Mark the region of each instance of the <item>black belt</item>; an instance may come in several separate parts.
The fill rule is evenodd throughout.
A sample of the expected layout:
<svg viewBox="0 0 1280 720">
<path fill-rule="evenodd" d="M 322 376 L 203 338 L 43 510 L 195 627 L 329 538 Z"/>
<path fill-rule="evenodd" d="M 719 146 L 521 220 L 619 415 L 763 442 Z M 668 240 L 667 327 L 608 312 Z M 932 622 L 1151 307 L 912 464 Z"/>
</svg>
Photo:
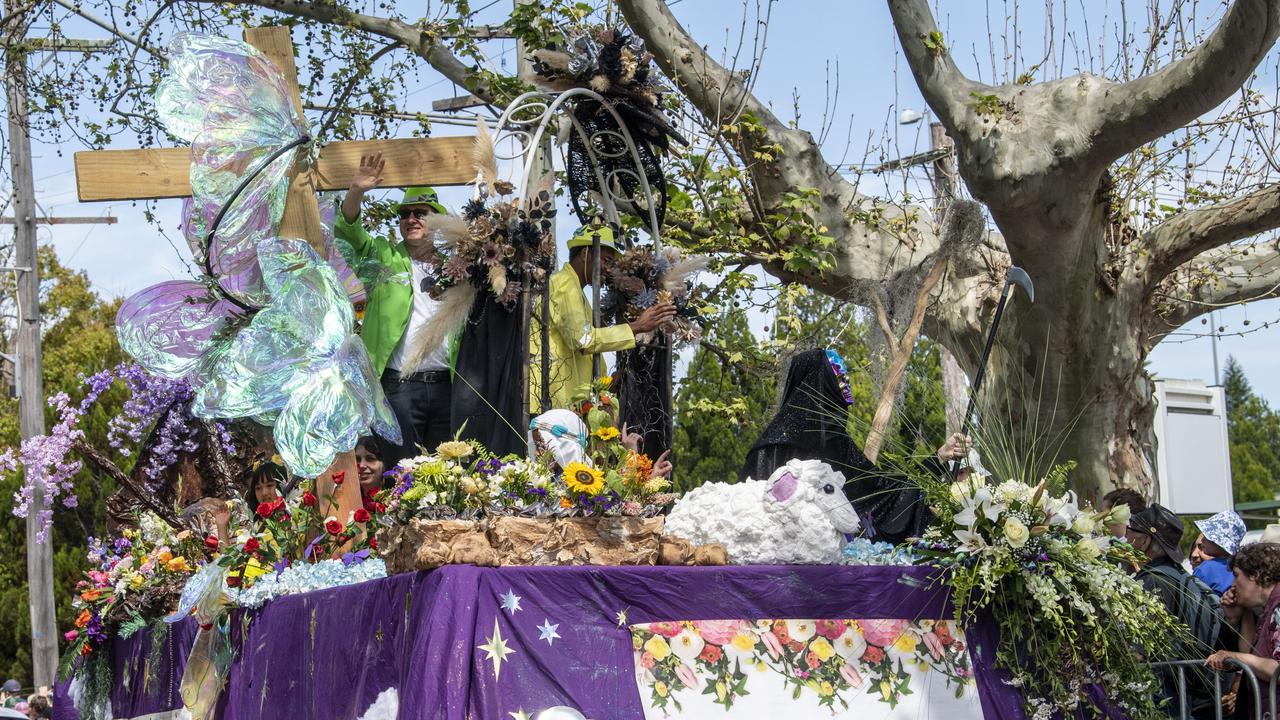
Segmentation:
<svg viewBox="0 0 1280 720">
<path fill-rule="evenodd" d="M 389 368 L 386 372 L 390 380 L 402 382 L 413 382 L 433 384 L 438 383 L 447 383 L 451 381 L 450 371 L 446 370 L 434 370 L 422 371 L 406 375 L 402 374 L 398 371 Z"/>
</svg>

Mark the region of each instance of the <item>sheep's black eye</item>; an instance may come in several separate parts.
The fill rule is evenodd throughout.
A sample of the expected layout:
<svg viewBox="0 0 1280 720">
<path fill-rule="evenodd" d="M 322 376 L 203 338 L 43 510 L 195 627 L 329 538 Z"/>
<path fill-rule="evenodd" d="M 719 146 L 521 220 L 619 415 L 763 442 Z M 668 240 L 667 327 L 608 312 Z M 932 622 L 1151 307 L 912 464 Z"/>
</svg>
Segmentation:
<svg viewBox="0 0 1280 720">
<path fill-rule="evenodd" d="M 834 494 L 834 485 L 828 484 L 823 487 L 823 492 L 830 494 Z"/>
</svg>

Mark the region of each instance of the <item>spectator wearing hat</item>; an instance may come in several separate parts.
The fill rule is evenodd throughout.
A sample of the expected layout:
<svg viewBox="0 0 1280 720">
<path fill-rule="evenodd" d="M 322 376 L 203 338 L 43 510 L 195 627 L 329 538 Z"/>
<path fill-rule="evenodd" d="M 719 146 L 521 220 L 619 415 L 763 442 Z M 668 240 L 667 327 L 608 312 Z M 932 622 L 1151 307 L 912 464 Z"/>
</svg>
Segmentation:
<svg viewBox="0 0 1280 720">
<path fill-rule="evenodd" d="M 1132 546 L 1147 556 L 1148 561 L 1134 577 L 1148 590 L 1158 597 L 1171 616 L 1187 626 L 1191 641 L 1177 641 L 1170 657 L 1154 658 L 1150 660 L 1187 660 L 1203 657 L 1208 649 L 1219 647 L 1223 624 L 1223 613 L 1218 595 L 1202 581 L 1188 573 L 1182 565 L 1184 558 L 1180 545 L 1184 531 L 1181 519 L 1162 505 L 1154 503 L 1130 517 L 1125 536 Z M 1188 678 L 1187 697 L 1192 716 L 1207 716 L 1215 702 L 1211 681 L 1205 673 Z M 1178 683 L 1172 673 L 1161 673 L 1166 695 L 1177 708 Z"/>
<path fill-rule="evenodd" d="M 1190 555 L 1190 563 L 1194 569 L 1193 574 L 1221 596 L 1231 587 L 1234 577 L 1229 567 L 1229 560 L 1238 551 L 1246 531 L 1244 520 L 1233 511 L 1226 510 L 1194 523 L 1200 531 Z"/>
<path fill-rule="evenodd" d="M 398 447 L 387 443 L 382 456 L 389 465 L 416 454 L 418 445 L 431 448 L 449 438 L 452 384 L 450 369 L 452 342 L 431 352 L 417 367 L 405 367 L 407 340 L 428 324 L 440 305 L 431 293 L 441 258 L 431 239 L 432 217 L 448 215 L 433 188 L 409 187 L 397 207 L 402 242 L 394 243 L 387 238 L 371 236 L 359 220 L 363 195 L 380 184 L 385 164 L 381 154 L 362 157 L 334 224 L 335 236 L 349 243 L 358 258 L 380 262 L 395 276 L 411 278 L 411 282 L 388 280 L 366 289 L 368 298 L 361 333 L 374 371 L 381 374 L 382 387 L 399 423 L 403 441 Z"/>
<path fill-rule="evenodd" d="M 4 681 L 0 688 L 0 707 L 9 708 L 14 708 L 22 699 L 19 695 L 21 688 L 21 684 L 16 680 L 11 678 Z"/>
<path fill-rule="evenodd" d="M 542 317 L 536 308 L 532 316 L 535 322 L 531 330 L 530 400 L 535 414 L 554 408 L 568 408 L 589 392 L 592 379 L 592 356 L 597 353 L 624 350 L 635 347 L 635 334 L 654 331 L 674 316 L 676 309 L 671 303 L 658 303 L 644 310 L 637 319 L 629 323 L 600 328 L 594 327 L 592 308 L 584 292 L 584 287 L 591 284 L 595 260 L 593 249 L 598 238 L 602 278 L 606 275 L 619 255 L 613 230 L 607 227 L 587 227 L 579 228 L 568 242 L 569 261 L 549 278 L 549 324 L 550 408 L 541 408 L 541 332 L 536 323 Z"/>
</svg>

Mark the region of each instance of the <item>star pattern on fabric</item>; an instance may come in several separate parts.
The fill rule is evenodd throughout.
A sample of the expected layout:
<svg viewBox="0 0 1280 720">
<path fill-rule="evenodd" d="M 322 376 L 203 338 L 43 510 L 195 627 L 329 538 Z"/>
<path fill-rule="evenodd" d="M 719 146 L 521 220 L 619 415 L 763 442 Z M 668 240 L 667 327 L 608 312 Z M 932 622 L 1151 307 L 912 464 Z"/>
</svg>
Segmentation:
<svg viewBox="0 0 1280 720">
<path fill-rule="evenodd" d="M 520 605 L 521 597 L 517 595 L 510 589 L 505 594 L 501 596 L 501 607 L 507 610 L 510 614 L 514 615 L 518 611 L 522 609 Z"/>
<path fill-rule="evenodd" d="M 532 717 L 525 712 L 522 708 L 521 708 L 516 711 L 508 713 L 513 720 L 532 720 Z"/>
<path fill-rule="evenodd" d="M 553 645 L 553 640 L 562 638 L 557 632 L 559 624 L 550 624 L 548 617 L 541 626 L 536 626 L 540 632 L 539 640 L 545 640 L 549 646 Z"/>
<path fill-rule="evenodd" d="M 492 660 L 495 674 L 495 680 L 499 678 L 501 665 L 506 660 L 507 656 L 516 652 L 506 644 L 505 639 L 501 637 L 500 628 L 497 620 L 495 617 L 493 634 L 489 637 L 486 645 L 479 645 L 479 649 L 486 651 L 486 660 Z"/>
<path fill-rule="evenodd" d="M 619 628 L 626 626 L 628 623 L 627 614 L 628 608 L 624 608 L 616 613 L 615 617 Z"/>
</svg>

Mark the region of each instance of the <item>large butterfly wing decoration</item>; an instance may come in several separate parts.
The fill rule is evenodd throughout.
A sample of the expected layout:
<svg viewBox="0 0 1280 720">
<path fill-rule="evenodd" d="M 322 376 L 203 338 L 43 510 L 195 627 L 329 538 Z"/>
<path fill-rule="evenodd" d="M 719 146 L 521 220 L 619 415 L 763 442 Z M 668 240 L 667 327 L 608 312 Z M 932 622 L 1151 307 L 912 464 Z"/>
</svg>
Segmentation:
<svg viewBox="0 0 1280 720">
<path fill-rule="evenodd" d="M 332 200 L 327 205 L 326 249 L 335 264 L 317 254 L 304 240 L 276 236 L 287 190 L 287 173 L 301 147 L 269 158 L 307 134 L 306 121 L 295 114 L 280 72 L 247 42 L 185 33 L 173 40 L 169 74 L 156 92 L 157 111 L 169 132 L 192 143 L 191 198 L 184 207 L 184 233 L 202 273 L 195 281 L 170 281 L 143 290 L 126 300 L 116 318 L 121 346 L 150 372 L 167 377 L 186 377 L 197 390 L 192 412 L 204 418 L 247 417 L 273 427 L 277 448 L 292 471 L 303 476 L 317 476 L 370 429 L 398 442 L 401 435 L 361 341 L 355 334 L 352 301 L 363 297 L 364 287 L 332 241 Z"/>
</svg>

